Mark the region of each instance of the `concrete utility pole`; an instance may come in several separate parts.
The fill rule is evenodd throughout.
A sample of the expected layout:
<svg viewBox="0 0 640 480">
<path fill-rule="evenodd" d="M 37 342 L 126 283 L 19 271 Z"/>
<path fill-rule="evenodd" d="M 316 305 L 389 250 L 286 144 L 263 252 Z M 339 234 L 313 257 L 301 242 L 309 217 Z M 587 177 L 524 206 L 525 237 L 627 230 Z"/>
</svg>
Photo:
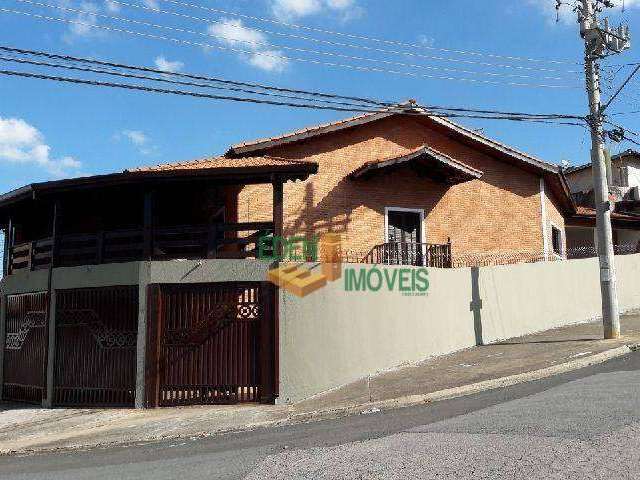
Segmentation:
<svg viewBox="0 0 640 480">
<path fill-rule="evenodd" d="M 591 129 L 592 145 L 591 156 L 596 208 L 597 245 L 599 258 L 604 336 L 607 339 L 619 338 L 620 334 L 619 308 L 617 295 L 611 215 L 613 205 L 610 199 L 606 170 L 604 150 L 603 109 L 601 103 L 600 76 L 598 60 L 610 52 L 617 53 L 629 47 L 629 39 L 628 30 L 621 27 L 616 30 L 611 30 L 606 19 L 602 29 L 596 16 L 600 6 L 612 7 L 614 5 L 608 0 L 582 0 L 578 8 L 581 35 L 585 42 L 585 71 L 590 110 L 589 121 Z"/>
</svg>

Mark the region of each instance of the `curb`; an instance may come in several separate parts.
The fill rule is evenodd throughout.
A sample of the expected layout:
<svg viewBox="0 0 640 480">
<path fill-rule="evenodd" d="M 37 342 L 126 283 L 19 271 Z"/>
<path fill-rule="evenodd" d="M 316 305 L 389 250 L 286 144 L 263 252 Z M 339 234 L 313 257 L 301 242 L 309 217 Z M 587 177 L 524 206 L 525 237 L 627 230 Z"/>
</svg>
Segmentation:
<svg viewBox="0 0 640 480">
<path fill-rule="evenodd" d="M 413 395 L 386 400 L 353 405 L 337 408 L 295 413 L 291 413 L 281 418 L 248 424 L 212 431 L 205 431 L 187 434 L 176 434 L 160 435 L 148 438 L 122 442 L 117 441 L 98 443 L 99 444 L 54 447 L 11 449 L 0 450 L 0 457 L 11 456 L 21 456 L 59 452 L 78 451 L 110 447 L 188 438 L 204 438 L 213 436 L 245 432 L 261 428 L 278 427 L 294 424 L 340 418 L 348 416 L 367 414 L 442 401 L 546 378 L 602 363 L 640 349 L 640 342 L 619 347 L 597 354 L 538 370 L 484 381 L 425 394 Z"/>
<path fill-rule="evenodd" d="M 419 394 L 349 406 L 339 408 L 297 413 L 290 416 L 291 422 L 301 422 L 337 418 L 358 414 L 376 413 L 383 410 L 389 410 L 424 404 L 466 396 L 482 392 L 511 386 L 554 376 L 605 362 L 640 349 L 639 343 L 619 347 L 587 357 L 538 370 L 484 381 L 425 394 Z"/>
</svg>

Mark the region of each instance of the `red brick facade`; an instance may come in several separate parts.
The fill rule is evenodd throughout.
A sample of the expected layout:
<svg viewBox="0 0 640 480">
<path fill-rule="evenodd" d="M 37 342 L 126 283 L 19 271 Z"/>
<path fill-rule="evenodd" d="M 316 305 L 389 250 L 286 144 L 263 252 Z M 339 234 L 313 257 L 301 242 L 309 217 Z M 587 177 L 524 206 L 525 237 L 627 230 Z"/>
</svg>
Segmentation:
<svg viewBox="0 0 640 480">
<path fill-rule="evenodd" d="M 445 243 L 451 238 L 454 254 L 518 251 L 543 252 L 542 204 L 540 193 L 540 175 L 511 164 L 464 144 L 431 125 L 428 120 L 405 116 L 393 116 L 378 121 L 271 148 L 261 153 L 282 158 L 315 161 L 319 164 L 319 172 L 304 182 L 285 184 L 285 235 L 303 234 L 308 236 L 328 231 L 341 233 L 344 249 L 364 255 L 375 245 L 385 242 L 385 207 L 398 207 L 423 210 L 425 218 L 423 236 L 429 243 Z M 380 173 L 370 178 L 353 180 L 347 177 L 350 173 L 368 161 L 404 154 L 425 144 L 483 173 L 482 178 L 449 187 L 420 176 L 408 166 L 388 173 Z M 239 221 L 269 220 L 271 213 L 271 190 L 269 186 L 247 186 L 240 193 L 238 205 Z M 564 231 L 564 219 L 549 189 L 545 188 L 548 244 L 551 249 L 551 222 Z"/>
</svg>

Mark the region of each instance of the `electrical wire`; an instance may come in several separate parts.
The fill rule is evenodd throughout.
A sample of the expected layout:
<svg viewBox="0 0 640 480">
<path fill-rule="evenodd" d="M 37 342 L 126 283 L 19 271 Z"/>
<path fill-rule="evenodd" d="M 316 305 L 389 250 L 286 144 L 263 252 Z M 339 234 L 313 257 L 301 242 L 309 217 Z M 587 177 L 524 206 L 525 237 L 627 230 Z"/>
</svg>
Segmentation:
<svg viewBox="0 0 640 480">
<path fill-rule="evenodd" d="M 425 78 L 466 82 L 475 84 L 522 87 L 561 89 L 576 89 L 581 88 L 576 86 L 547 84 L 538 84 L 518 82 L 502 82 L 490 80 L 464 78 L 442 75 L 434 75 L 385 69 L 374 67 L 368 67 L 322 61 L 311 59 L 294 58 L 298 61 L 308 63 L 349 69 L 358 71 L 386 73 L 417 78 Z M 216 49 L 251 55 L 258 54 L 257 52 L 242 50 L 223 46 L 191 41 L 114 27 L 94 24 L 75 20 L 71 20 L 4 8 L 0 8 L 0 12 L 22 15 L 52 22 L 58 22 L 115 32 L 157 40 L 162 40 L 175 43 L 199 47 Z M 282 56 L 277 56 L 262 52 L 263 56 L 275 58 L 281 60 L 290 58 Z"/>
<path fill-rule="evenodd" d="M 312 31 L 323 34 L 397 46 L 418 49 L 423 49 L 463 55 L 476 56 L 504 59 L 514 61 L 521 61 L 558 64 L 580 65 L 579 62 L 545 59 L 540 59 L 524 57 L 493 54 L 489 53 L 460 50 L 443 48 L 404 42 L 348 33 L 290 23 L 257 16 L 249 15 L 210 7 L 177 0 L 161 0 L 163 2 L 185 7 L 203 10 L 225 15 L 233 16 L 250 20 L 284 26 L 288 28 L 308 31 Z"/>
<path fill-rule="evenodd" d="M 438 56 L 428 55 L 412 52 L 397 50 L 392 50 L 381 48 L 329 40 L 259 28 L 252 26 L 250 30 L 262 33 L 333 46 L 350 48 L 395 55 L 399 55 L 453 63 L 460 63 L 476 65 L 487 67 L 513 69 L 530 71 L 578 74 L 582 74 L 582 70 L 563 70 L 551 68 L 537 67 L 529 67 L 518 65 L 514 65 Z M 165 10 L 145 5 L 134 4 L 118 0 L 110 0 L 111 3 L 131 8 L 198 21 L 209 24 L 223 24 L 226 22 L 196 16 L 178 12 Z"/>
<path fill-rule="evenodd" d="M 424 112 L 419 112 L 401 107 L 382 109 L 368 109 L 356 106 L 352 108 L 304 103 L 283 102 L 279 101 L 222 95 L 215 95 L 206 93 L 153 87 L 137 84 L 119 83 L 49 75 L 20 71 L 1 69 L 0 75 L 13 76 L 69 83 L 125 89 L 192 97 L 248 103 L 274 105 L 297 108 L 368 113 L 396 113 L 431 117 L 452 118 L 466 118 L 496 120 L 508 120 L 522 122 L 544 123 L 558 125 L 584 126 L 585 124 L 557 119 L 548 119 L 502 116 L 495 116 L 460 114 L 453 113 L 447 114 Z"/>
<path fill-rule="evenodd" d="M 563 77 L 538 75 L 534 76 L 525 74 L 488 72 L 408 63 L 374 58 L 350 55 L 334 52 L 307 49 L 257 40 L 250 40 L 224 35 L 200 32 L 193 30 L 144 21 L 120 16 L 91 12 L 92 17 L 108 19 L 108 20 L 127 23 L 161 30 L 165 30 L 224 41 L 231 45 L 240 44 L 246 44 L 254 46 L 264 46 L 271 50 L 242 50 L 231 46 L 224 49 L 248 55 L 255 55 L 287 61 L 305 61 L 309 59 L 276 53 L 272 49 L 279 49 L 302 53 L 363 62 L 377 63 L 390 66 L 450 73 L 479 76 L 553 80 L 557 81 L 574 80 Z M 14 0 L 18 2 L 61 11 L 76 13 L 80 15 L 86 15 L 88 11 L 79 9 L 29 0 Z"/>
<path fill-rule="evenodd" d="M 96 73 L 119 75 L 122 69 L 162 75 L 161 78 L 153 77 L 130 77 L 194 86 L 210 88 L 212 85 L 196 83 L 171 81 L 168 77 L 186 78 L 233 85 L 252 86 L 261 89 L 302 93 L 304 95 L 318 95 L 322 97 L 321 102 L 325 102 L 324 98 L 355 100 L 360 103 L 366 103 L 380 107 L 397 107 L 398 103 L 384 102 L 369 98 L 353 97 L 331 94 L 298 90 L 233 81 L 212 77 L 175 72 L 168 72 L 157 69 L 65 55 L 56 54 L 49 52 L 30 50 L 4 46 L 0 45 L 0 50 L 16 54 L 43 57 L 50 59 L 116 68 L 121 70 L 106 70 L 92 69 L 65 64 L 52 64 L 44 62 L 38 62 L 30 60 L 2 57 L 4 60 L 43 66 L 49 66 Z M 566 119 L 583 120 L 580 116 L 564 114 L 530 113 L 481 109 L 474 109 L 455 107 L 448 107 L 433 105 L 418 105 L 416 102 L 416 106 L 431 111 L 444 111 L 462 113 L 476 113 L 498 115 L 520 116 L 529 118 Z M 229 90 L 260 95 L 265 94 L 256 90 L 237 90 L 230 86 Z M 293 96 L 288 96 L 283 98 L 302 100 L 312 100 Z M 222 89 L 225 87 L 213 86 L 213 88 Z M 345 105 L 353 105 L 353 103 L 341 103 Z"/>
</svg>

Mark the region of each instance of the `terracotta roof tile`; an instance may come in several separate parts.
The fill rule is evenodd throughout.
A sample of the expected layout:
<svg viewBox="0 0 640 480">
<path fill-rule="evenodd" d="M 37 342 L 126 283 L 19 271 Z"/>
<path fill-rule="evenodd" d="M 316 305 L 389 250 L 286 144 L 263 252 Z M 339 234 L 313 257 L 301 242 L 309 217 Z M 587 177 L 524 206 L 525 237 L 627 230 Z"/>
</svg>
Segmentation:
<svg viewBox="0 0 640 480">
<path fill-rule="evenodd" d="M 596 213 L 595 209 L 588 207 L 578 205 L 576 208 L 576 216 L 584 216 L 591 217 L 595 218 Z M 627 220 L 635 220 L 640 221 L 640 215 L 627 214 L 627 213 L 612 212 L 611 216 L 613 220 L 614 219 Z"/>
<path fill-rule="evenodd" d="M 368 122 L 395 115 L 412 114 L 428 118 L 444 127 L 457 132 L 467 137 L 472 138 L 486 145 L 500 150 L 523 161 L 558 174 L 559 170 L 558 165 L 545 161 L 481 134 L 443 117 L 429 115 L 429 112 L 421 108 L 412 107 L 408 104 L 399 104 L 398 106 L 377 112 L 367 113 L 329 123 L 322 124 L 283 134 L 278 136 L 239 143 L 231 146 L 227 154 L 240 155 L 265 148 L 269 148 L 272 142 L 278 143 L 288 141 L 294 141 L 301 136 L 312 136 L 321 134 L 325 132 L 356 125 L 361 122 Z"/>
<path fill-rule="evenodd" d="M 225 157 L 215 157 L 157 165 L 153 166 L 144 166 L 128 170 L 130 172 L 152 172 L 167 171 L 219 169 L 226 168 L 279 167 L 291 167 L 308 165 L 314 163 L 266 156 L 257 156 L 255 157 L 229 158 Z"/>
<path fill-rule="evenodd" d="M 393 155 L 365 162 L 363 165 L 355 169 L 351 174 L 353 174 L 361 170 L 366 167 L 391 161 L 393 160 L 407 158 L 419 153 L 430 154 L 445 159 L 454 166 L 456 166 L 463 170 L 467 171 L 475 176 L 479 177 L 483 175 L 483 172 L 463 163 L 440 151 L 426 145 L 424 145 L 399 155 Z"/>
</svg>

